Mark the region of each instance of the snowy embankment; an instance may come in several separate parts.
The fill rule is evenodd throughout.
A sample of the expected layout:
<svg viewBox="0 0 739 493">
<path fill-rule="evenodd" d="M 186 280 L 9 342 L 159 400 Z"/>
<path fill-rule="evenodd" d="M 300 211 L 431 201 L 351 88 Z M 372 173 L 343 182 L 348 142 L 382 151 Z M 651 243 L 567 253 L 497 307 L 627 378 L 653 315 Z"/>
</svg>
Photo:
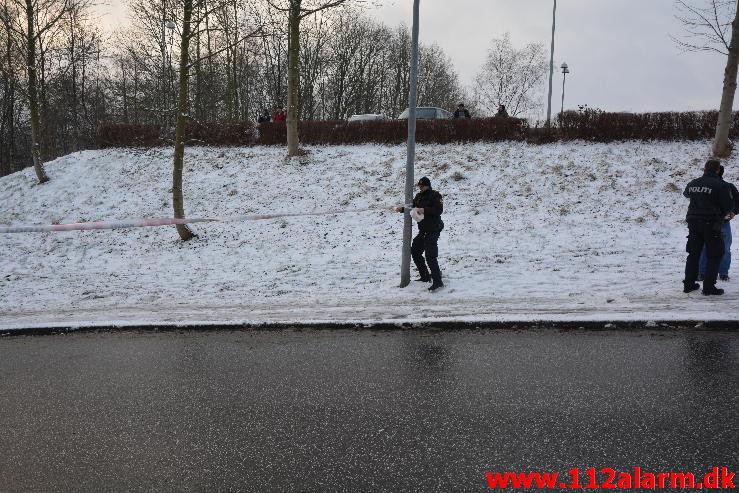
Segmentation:
<svg viewBox="0 0 739 493">
<path fill-rule="evenodd" d="M 0 235 L 0 328 L 109 325 L 225 323 L 359 322 L 591 320 L 739 320 L 739 282 L 720 283 L 728 292 L 723 298 L 681 293 L 686 229 L 683 221 L 687 203 L 680 193 L 689 179 L 699 175 L 710 143 L 646 143 L 594 144 L 575 142 L 540 146 L 517 143 L 422 145 L 418 147 L 416 177 L 428 176 L 445 198 L 445 229 L 440 240 L 440 262 L 447 288 L 431 295 L 421 283 L 398 289 L 403 215 L 377 212 L 196 225 L 197 238 L 183 244 L 172 226 L 128 230 Z M 186 153 L 185 203 L 188 216 L 197 217 L 360 208 L 403 202 L 405 146 L 310 147 L 307 159 L 285 161 L 283 148 L 191 148 Z M 46 164 L 51 182 L 37 186 L 32 168 L 0 179 L 0 225 L 16 225 L 171 216 L 171 149 L 81 151 Z M 739 181 L 735 161 L 727 163 L 726 179 Z"/>
</svg>

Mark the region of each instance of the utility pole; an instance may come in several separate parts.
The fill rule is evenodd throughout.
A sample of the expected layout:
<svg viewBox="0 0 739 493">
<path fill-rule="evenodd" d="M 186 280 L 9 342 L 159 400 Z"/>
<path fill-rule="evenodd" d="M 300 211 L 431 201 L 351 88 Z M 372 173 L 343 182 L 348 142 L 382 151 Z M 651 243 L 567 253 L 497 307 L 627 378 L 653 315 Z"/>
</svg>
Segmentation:
<svg viewBox="0 0 739 493">
<path fill-rule="evenodd" d="M 411 203 L 413 198 L 414 181 L 414 168 L 416 139 L 417 94 L 419 39 L 419 6 L 420 0 L 414 0 L 413 13 L 411 63 L 409 101 L 407 156 L 405 190 L 405 205 Z M 410 282 L 411 241 L 412 237 L 412 220 L 408 208 L 406 206 L 404 216 L 403 244 L 400 287 L 406 287 Z"/>
<path fill-rule="evenodd" d="M 548 129 L 551 125 L 551 110 L 552 96 L 553 74 L 553 61 L 554 49 L 555 33 L 556 13 L 556 9 L 557 1 L 553 0 L 553 6 L 552 35 L 551 42 L 550 59 L 549 82 L 548 98 L 547 113 L 546 126 Z"/>
</svg>

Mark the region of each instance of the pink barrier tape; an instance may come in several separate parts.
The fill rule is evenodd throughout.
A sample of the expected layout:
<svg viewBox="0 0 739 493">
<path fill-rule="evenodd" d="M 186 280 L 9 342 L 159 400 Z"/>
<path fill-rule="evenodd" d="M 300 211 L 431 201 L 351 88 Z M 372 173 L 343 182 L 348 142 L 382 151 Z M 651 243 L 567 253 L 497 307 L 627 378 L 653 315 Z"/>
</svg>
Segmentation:
<svg viewBox="0 0 739 493">
<path fill-rule="evenodd" d="M 288 213 L 245 215 L 217 218 L 170 218 L 134 219 L 122 221 L 109 221 L 83 222 L 63 224 L 14 226 L 0 227 L 0 234 L 39 232 L 49 232 L 95 230 L 106 230 L 156 226 L 186 224 L 208 222 L 224 222 L 241 221 L 264 220 L 285 217 L 331 215 L 345 213 L 354 213 L 381 210 L 393 210 L 394 207 L 380 206 L 358 209 L 348 209 L 325 211 L 318 211 L 302 213 Z"/>
</svg>

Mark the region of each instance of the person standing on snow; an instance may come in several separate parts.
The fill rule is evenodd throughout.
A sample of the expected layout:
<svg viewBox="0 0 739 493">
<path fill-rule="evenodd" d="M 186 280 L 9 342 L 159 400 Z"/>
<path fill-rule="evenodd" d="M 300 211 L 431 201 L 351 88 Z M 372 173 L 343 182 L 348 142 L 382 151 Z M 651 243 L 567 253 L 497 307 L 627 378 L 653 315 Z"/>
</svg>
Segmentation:
<svg viewBox="0 0 739 493">
<path fill-rule="evenodd" d="M 718 267 L 719 280 L 725 281 L 729 280 L 729 272 L 731 261 L 731 249 L 732 239 L 731 224 L 729 220 L 724 220 L 721 226 L 721 233 L 724 244 L 724 252 Z M 707 261 L 706 250 L 704 245 L 699 262 L 699 275 L 698 280 L 701 281 L 705 278 Z M 739 191 L 732 183 L 726 182 L 729 187 L 734 201 L 734 206 L 732 211 L 735 215 L 739 213 Z M 719 174 L 723 179 L 724 167 L 720 165 Z"/>
<path fill-rule="evenodd" d="M 698 289 L 700 285 L 696 283 L 698 275 L 700 254 L 705 244 L 707 255 L 707 264 L 702 293 L 706 295 L 723 295 L 724 290 L 715 287 L 719 264 L 724 252 L 724 244 L 721 234 L 721 225 L 725 219 L 730 219 L 734 217 L 733 209 L 734 203 L 729 186 L 719 177 L 720 165 L 719 160 L 711 159 L 706 162 L 703 176 L 693 180 L 686 186 L 683 195 L 690 199 L 686 218 L 689 232 L 686 248 L 688 255 L 686 262 L 683 292 L 688 293 Z"/>
<path fill-rule="evenodd" d="M 443 199 L 440 193 L 432 189 L 429 178 L 423 176 L 417 183 L 421 191 L 413 199 L 411 215 L 418 218 L 418 233 L 411 243 L 411 255 L 420 275 L 417 281 L 426 282 L 432 281 L 432 285 L 427 289 L 432 292 L 444 286 L 438 260 L 438 247 L 437 243 L 444 226 L 441 216 L 443 212 Z M 404 212 L 406 207 L 397 207 L 396 212 Z"/>
</svg>

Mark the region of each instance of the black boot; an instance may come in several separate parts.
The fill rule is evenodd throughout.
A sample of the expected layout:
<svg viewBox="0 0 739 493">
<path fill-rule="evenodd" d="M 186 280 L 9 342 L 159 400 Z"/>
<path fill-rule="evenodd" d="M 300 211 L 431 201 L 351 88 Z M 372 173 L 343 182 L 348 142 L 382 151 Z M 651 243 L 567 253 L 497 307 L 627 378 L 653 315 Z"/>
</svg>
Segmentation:
<svg viewBox="0 0 739 493">
<path fill-rule="evenodd" d="M 427 258 L 427 263 L 429 264 L 430 276 L 432 280 L 432 286 L 427 289 L 432 292 L 444 286 L 442 279 L 442 275 L 436 257 Z"/>
<path fill-rule="evenodd" d="M 683 292 L 685 293 L 689 293 L 696 290 L 700 288 L 700 285 L 697 283 L 684 283 L 684 288 Z"/>
<path fill-rule="evenodd" d="M 432 285 L 427 289 L 432 292 L 433 292 L 440 288 L 444 287 L 444 286 L 443 282 L 439 279 L 439 280 L 434 279 Z"/>
<path fill-rule="evenodd" d="M 438 289 L 444 287 L 444 283 L 442 282 L 441 281 L 441 272 L 439 272 L 438 275 L 432 275 L 431 277 L 434 281 L 429 289 L 432 293 Z"/>
<path fill-rule="evenodd" d="M 704 285 L 704 288 L 702 292 L 703 295 L 722 295 L 724 294 L 724 290 L 719 288 L 714 287 L 716 286 L 711 286 L 705 287 Z"/>
</svg>

